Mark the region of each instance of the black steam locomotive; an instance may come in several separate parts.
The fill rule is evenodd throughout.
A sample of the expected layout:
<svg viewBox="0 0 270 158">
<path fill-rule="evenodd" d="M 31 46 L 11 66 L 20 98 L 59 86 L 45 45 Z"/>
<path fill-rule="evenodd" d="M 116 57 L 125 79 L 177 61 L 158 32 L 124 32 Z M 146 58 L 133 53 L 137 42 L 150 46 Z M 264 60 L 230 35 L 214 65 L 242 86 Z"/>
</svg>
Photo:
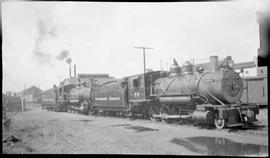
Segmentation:
<svg viewBox="0 0 270 158">
<path fill-rule="evenodd" d="M 185 62 L 181 68 L 175 60 L 169 72 L 159 71 L 154 71 L 136 75 L 125 77 L 121 79 L 113 79 L 101 84 L 96 84 L 96 80 L 92 78 L 88 85 L 83 85 L 79 82 L 68 85 L 54 88 L 54 105 L 64 111 L 80 111 L 86 114 L 105 114 L 124 115 L 129 116 L 137 114 L 141 115 L 152 120 L 161 120 L 166 122 L 187 119 L 191 120 L 197 123 L 213 125 L 220 129 L 225 127 L 240 126 L 249 123 L 257 121 L 256 116 L 259 112 L 258 106 L 254 104 L 244 104 L 240 102 L 243 91 L 243 82 L 240 76 L 232 68 L 228 61 L 218 66 L 218 60 L 215 55 L 210 58 L 210 71 L 205 71 L 201 69 L 193 72 L 193 65 L 189 62 Z"/>
</svg>

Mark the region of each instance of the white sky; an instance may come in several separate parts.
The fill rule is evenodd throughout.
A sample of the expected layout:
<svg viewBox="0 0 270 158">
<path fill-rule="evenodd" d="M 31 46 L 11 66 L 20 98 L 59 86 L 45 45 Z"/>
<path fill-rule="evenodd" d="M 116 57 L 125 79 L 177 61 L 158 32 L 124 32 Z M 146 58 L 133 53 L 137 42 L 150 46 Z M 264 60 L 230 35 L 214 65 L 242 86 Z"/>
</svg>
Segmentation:
<svg viewBox="0 0 270 158">
<path fill-rule="evenodd" d="M 137 49 L 133 46 L 145 46 L 155 48 L 151 50 L 146 50 L 146 67 L 155 70 L 160 70 L 160 59 L 162 59 L 163 69 L 167 68 L 167 63 L 171 63 L 170 59 L 176 58 L 180 66 L 183 60 L 195 59 L 195 63 L 201 61 L 207 63 L 210 55 L 218 55 L 220 59 L 230 55 L 236 63 L 250 61 L 256 56 L 259 45 L 258 24 L 256 20 L 256 6 L 255 1 L 232 1 L 228 2 L 181 2 L 159 3 L 84 2 L 2 2 L 2 16 L 3 42 L 2 47 L 3 69 L 3 91 L 21 91 L 25 84 L 27 88 L 33 85 L 38 86 L 42 89 L 52 88 L 53 84 L 59 83 L 59 75 L 63 79 L 67 77 L 69 72 L 68 64 L 54 58 L 64 50 L 68 50 L 73 64 L 77 64 L 77 73 L 107 73 L 111 76 L 118 78 L 143 72 L 142 50 Z M 36 49 L 40 51 L 46 58 L 38 58 Z"/>
</svg>

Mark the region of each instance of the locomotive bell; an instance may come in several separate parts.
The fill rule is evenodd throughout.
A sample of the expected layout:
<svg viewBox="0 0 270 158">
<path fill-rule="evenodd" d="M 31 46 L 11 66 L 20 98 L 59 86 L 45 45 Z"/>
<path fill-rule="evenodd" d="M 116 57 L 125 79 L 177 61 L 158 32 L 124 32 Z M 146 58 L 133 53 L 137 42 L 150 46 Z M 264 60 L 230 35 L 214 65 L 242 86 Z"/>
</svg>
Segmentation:
<svg viewBox="0 0 270 158">
<path fill-rule="evenodd" d="M 174 63 L 173 64 L 170 68 L 170 76 L 174 76 L 181 75 L 181 68 L 178 64 L 175 59 L 173 59 Z"/>
<path fill-rule="evenodd" d="M 182 67 L 183 71 L 184 76 L 185 75 L 189 74 L 193 74 L 193 65 L 188 61 L 186 61 Z"/>
</svg>

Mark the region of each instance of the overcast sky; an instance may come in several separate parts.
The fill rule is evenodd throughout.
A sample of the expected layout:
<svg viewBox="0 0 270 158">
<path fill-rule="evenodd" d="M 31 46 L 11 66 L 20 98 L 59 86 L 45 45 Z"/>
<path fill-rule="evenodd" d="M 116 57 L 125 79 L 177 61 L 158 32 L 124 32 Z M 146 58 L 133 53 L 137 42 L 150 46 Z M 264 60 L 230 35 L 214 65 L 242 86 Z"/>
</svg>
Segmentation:
<svg viewBox="0 0 270 158">
<path fill-rule="evenodd" d="M 155 48 L 146 52 L 146 67 L 155 70 L 160 70 L 162 58 L 163 69 L 167 69 L 174 57 L 181 66 L 182 61 L 193 59 L 197 62 L 208 62 L 209 55 L 218 55 L 220 59 L 230 55 L 236 63 L 250 61 L 256 56 L 259 45 L 258 23 L 256 21 L 256 6 L 255 1 L 231 1 L 229 2 L 181 2 L 157 3 L 83 2 L 6 2 L 2 3 L 2 22 L 3 42 L 2 47 L 3 69 L 3 92 L 8 90 L 15 91 L 22 91 L 25 83 L 26 88 L 34 85 L 44 90 L 50 88 L 55 84 L 67 77 L 69 73 L 68 65 L 65 61 L 65 57 L 71 57 L 72 64 L 77 64 L 77 73 L 107 73 L 111 76 L 118 78 L 143 72 L 142 50 L 137 49 L 133 46 L 145 46 Z"/>
</svg>

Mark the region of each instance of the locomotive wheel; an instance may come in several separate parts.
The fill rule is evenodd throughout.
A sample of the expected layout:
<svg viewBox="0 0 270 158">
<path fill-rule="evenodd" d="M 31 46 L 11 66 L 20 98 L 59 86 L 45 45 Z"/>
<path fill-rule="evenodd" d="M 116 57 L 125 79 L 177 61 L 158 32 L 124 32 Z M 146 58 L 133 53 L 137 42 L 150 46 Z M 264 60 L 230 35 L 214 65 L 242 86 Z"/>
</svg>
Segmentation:
<svg viewBox="0 0 270 158">
<path fill-rule="evenodd" d="M 163 115 L 168 115 L 166 116 L 170 115 L 170 112 L 168 106 L 164 105 L 163 104 L 160 110 L 160 114 Z M 162 122 L 171 123 L 171 120 L 163 118 L 162 117 Z"/>
<path fill-rule="evenodd" d="M 160 120 L 152 115 L 156 114 L 154 115 L 159 115 L 159 109 L 155 106 L 151 106 L 149 110 L 149 114 L 150 120 L 155 121 L 157 121 Z"/>
<path fill-rule="evenodd" d="M 225 127 L 225 120 L 220 118 L 216 118 L 215 120 L 215 124 L 216 128 L 221 129 Z"/>
<path fill-rule="evenodd" d="M 125 113 L 126 118 L 127 117 L 131 117 L 132 116 L 132 112 L 130 111 L 126 112 Z"/>
</svg>

